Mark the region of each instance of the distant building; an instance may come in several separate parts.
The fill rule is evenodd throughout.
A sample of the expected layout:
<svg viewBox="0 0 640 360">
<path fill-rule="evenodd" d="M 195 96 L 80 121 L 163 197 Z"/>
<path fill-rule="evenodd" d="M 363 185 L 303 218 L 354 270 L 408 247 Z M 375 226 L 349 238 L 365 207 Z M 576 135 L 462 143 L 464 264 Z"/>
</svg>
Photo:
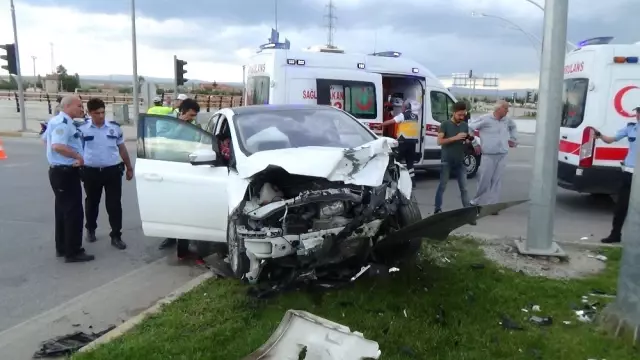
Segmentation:
<svg viewBox="0 0 640 360">
<path fill-rule="evenodd" d="M 59 90 L 60 86 L 58 76 L 57 74 L 47 74 L 43 80 L 44 81 L 43 86 L 43 90 L 47 93 L 57 93 Z"/>
</svg>

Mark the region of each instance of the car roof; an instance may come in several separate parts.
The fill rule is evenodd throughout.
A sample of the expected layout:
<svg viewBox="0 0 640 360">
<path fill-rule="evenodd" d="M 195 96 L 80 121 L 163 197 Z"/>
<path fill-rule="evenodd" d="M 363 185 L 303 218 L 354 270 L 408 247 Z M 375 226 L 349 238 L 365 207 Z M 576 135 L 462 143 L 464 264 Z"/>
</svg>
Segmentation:
<svg viewBox="0 0 640 360">
<path fill-rule="evenodd" d="M 273 111 L 294 110 L 324 110 L 331 109 L 329 110 L 339 111 L 331 106 L 326 105 L 304 104 L 280 104 L 278 105 L 251 105 L 247 106 L 235 107 L 231 108 L 232 112 L 237 115 L 261 113 Z"/>
</svg>

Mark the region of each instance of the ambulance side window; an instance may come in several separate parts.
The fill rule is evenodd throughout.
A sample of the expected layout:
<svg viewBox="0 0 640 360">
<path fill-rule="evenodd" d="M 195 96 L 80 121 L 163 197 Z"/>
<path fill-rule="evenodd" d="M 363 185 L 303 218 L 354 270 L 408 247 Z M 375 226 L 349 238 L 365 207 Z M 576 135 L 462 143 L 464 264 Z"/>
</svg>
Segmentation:
<svg viewBox="0 0 640 360">
<path fill-rule="evenodd" d="M 430 98 L 432 118 L 436 121 L 442 123 L 443 121 L 451 119 L 452 115 L 452 107 L 454 103 L 453 99 L 443 92 L 437 91 L 430 91 Z"/>
<path fill-rule="evenodd" d="M 588 89 L 588 84 L 589 80 L 585 78 L 573 78 L 564 80 L 563 93 L 563 106 L 561 122 L 561 127 L 576 128 L 583 122 Z"/>
<path fill-rule="evenodd" d="M 262 105 L 269 104 L 270 77 L 266 76 L 253 76 L 248 78 L 247 85 L 247 105 Z"/>
<path fill-rule="evenodd" d="M 359 119 L 376 119 L 377 115 L 377 108 L 375 84 L 370 82 L 322 79 L 317 79 L 317 104 L 322 105 L 330 105 L 343 110 L 355 117 Z"/>
</svg>

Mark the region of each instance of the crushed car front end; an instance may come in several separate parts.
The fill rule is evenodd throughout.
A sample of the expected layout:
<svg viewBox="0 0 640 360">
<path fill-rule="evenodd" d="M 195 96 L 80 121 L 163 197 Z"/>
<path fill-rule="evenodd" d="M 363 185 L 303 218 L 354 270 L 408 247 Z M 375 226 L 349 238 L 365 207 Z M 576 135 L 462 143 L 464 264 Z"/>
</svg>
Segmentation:
<svg viewBox="0 0 640 360">
<path fill-rule="evenodd" d="M 265 265 L 269 263 L 281 268 L 295 269 L 302 272 L 333 265 L 360 258 L 364 261 L 370 256 L 375 246 L 385 235 L 399 227 L 398 216 L 402 207 L 414 206 L 415 221 L 420 220 L 419 209 L 409 201 L 411 194 L 411 180 L 405 167 L 394 160 L 393 156 L 388 156 L 381 183 L 376 186 L 358 185 L 311 176 L 291 174 L 281 167 L 270 166 L 252 177 L 244 200 L 231 215 L 229 223 L 229 261 L 236 276 L 243 277 L 252 283 L 257 282 Z"/>
</svg>

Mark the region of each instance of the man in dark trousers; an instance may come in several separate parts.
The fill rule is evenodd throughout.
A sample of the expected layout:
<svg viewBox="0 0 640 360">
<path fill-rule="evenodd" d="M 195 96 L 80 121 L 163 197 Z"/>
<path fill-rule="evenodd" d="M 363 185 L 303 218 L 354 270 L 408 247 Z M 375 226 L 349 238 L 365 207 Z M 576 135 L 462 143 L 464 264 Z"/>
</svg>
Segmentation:
<svg viewBox="0 0 640 360">
<path fill-rule="evenodd" d="M 419 103 L 415 102 L 413 106 L 411 100 L 404 100 L 402 108 L 402 112 L 391 119 L 387 120 L 382 123 L 383 128 L 392 125 L 396 125 L 396 129 L 395 133 L 398 141 L 398 151 L 400 158 L 404 161 L 411 178 L 413 187 L 415 188 L 415 173 L 414 166 L 416 154 L 416 147 L 419 142 L 421 131 L 418 115 L 415 113 L 419 110 L 418 107 Z"/>
<path fill-rule="evenodd" d="M 441 147 L 441 158 L 442 164 L 439 184 L 436 191 L 435 202 L 435 209 L 434 213 L 442 212 L 443 198 L 451 173 L 455 174 L 458 184 L 461 196 L 461 200 L 463 207 L 470 206 L 470 202 L 467 187 L 467 175 L 464 164 L 465 150 L 470 142 L 474 140 L 468 125 L 464 120 L 466 115 L 466 104 L 461 101 L 454 103 L 453 108 L 452 120 L 443 121 L 440 127 L 438 135 L 438 143 Z"/>
<path fill-rule="evenodd" d="M 618 191 L 611 231 L 608 237 L 601 240 L 602 243 L 620 243 L 622 236 L 622 229 L 627 215 L 630 197 L 632 181 L 634 173 L 637 150 L 638 121 L 640 123 L 640 107 L 636 107 L 636 122 L 630 122 L 624 127 L 618 130 L 614 136 L 607 136 L 602 134 L 598 131 L 595 133 L 597 138 L 608 144 L 622 140 L 623 138 L 627 138 L 629 145 L 629 149 L 627 155 L 622 164 L 622 183 Z"/>
<path fill-rule="evenodd" d="M 49 164 L 49 180 L 55 196 L 55 238 L 57 257 L 65 257 L 66 263 L 94 261 L 94 256 L 86 253 L 82 247 L 82 232 L 83 214 L 80 169 L 84 164 L 81 132 L 74 123 L 73 118 L 81 118 L 84 114 L 82 103 L 79 97 L 73 96 L 67 96 L 60 100 L 61 111 L 48 122 L 48 129 L 44 135 L 47 159 Z"/>
<path fill-rule="evenodd" d="M 98 214 L 103 188 L 105 193 L 105 206 L 109 217 L 111 245 L 120 250 L 124 250 L 126 246 L 121 237 L 122 223 L 122 208 L 121 204 L 122 190 L 122 175 L 126 172 L 126 178 L 129 182 L 133 177 L 133 169 L 128 152 L 124 143 L 123 132 L 118 123 L 110 121 L 105 121 L 105 103 L 102 99 L 92 98 L 87 103 L 88 119 L 80 128 L 84 136 L 84 165 L 82 172 L 85 194 L 86 241 L 93 242 L 97 241 L 96 232 Z"/>
</svg>

